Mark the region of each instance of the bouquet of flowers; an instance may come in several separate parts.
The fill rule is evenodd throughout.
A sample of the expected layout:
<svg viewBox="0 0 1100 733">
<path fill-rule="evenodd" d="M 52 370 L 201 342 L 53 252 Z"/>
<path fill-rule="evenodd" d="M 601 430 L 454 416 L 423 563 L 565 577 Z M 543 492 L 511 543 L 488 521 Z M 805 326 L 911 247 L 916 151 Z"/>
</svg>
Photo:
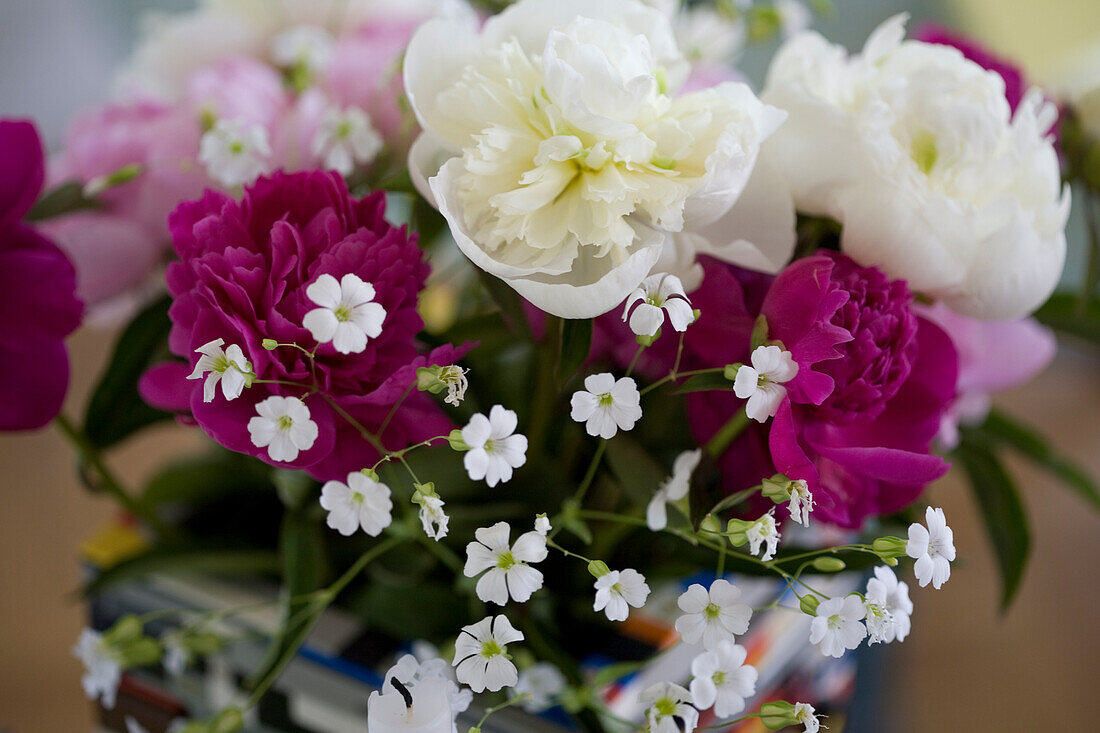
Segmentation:
<svg viewBox="0 0 1100 733">
<path fill-rule="evenodd" d="M 398 639 L 431 641 L 437 652 L 398 660 L 369 702 L 369 731 L 450 731 L 476 693 L 487 717 L 504 706 L 563 707 L 579 729 L 690 733 L 701 719 L 819 730 L 813 700 L 754 699 L 758 674 L 739 640 L 766 609 L 811 617 L 805 644 L 832 658 L 911 634 L 910 584 L 938 589 L 949 580 L 957 548 L 944 511 L 921 503 L 922 490 L 956 463 L 969 475 L 999 561 L 1007 605 L 1020 579 L 1029 546 L 1026 516 L 1000 454 L 1016 450 L 1052 471 L 1097 508 L 1095 483 L 1026 426 L 990 407 L 989 395 L 1041 372 L 1057 348 L 1052 328 L 1096 342 L 1098 330 L 1100 135 L 1071 100 L 1050 101 L 1011 66 L 936 28 L 907 40 L 905 15 L 885 21 L 854 54 L 807 29 L 814 12 L 797 2 L 644 3 L 639 0 L 522 0 L 510 3 L 206 0 L 196 11 L 153 24 L 119 81 L 119 99 L 78 117 L 48 167 L 32 123 L 0 122 L 4 166 L 0 198 L 2 429 L 34 429 L 54 420 L 79 452 L 87 485 L 111 496 L 138 522 L 148 547 L 97 575 L 92 591 L 171 565 L 277 575 L 282 623 L 239 703 L 174 730 L 238 731 L 328 606 L 342 606 Z M 645 608 L 652 587 L 707 572 L 677 597 L 676 644 L 695 648 L 690 677 L 666 680 L 641 693 L 644 720 L 620 719 L 593 690 L 645 664 L 612 665 L 595 680 L 579 664 L 592 640 Z M 236 608 L 197 617 L 166 608 L 181 624 L 157 637 L 145 616 L 125 616 L 104 632 L 86 630 L 74 651 L 86 663 L 85 692 L 111 708 L 123 672 L 155 664 L 179 670 L 233 642 L 209 631 Z M 136 431 L 172 418 L 210 437 L 206 453 L 166 466 L 143 491 L 121 485 L 102 456 Z M 70 370 L 63 340 L 83 319 L 127 324 L 81 421 L 58 415 Z M 1079 291 L 1060 291 L 1072 186 L 1093 228 L 1086 279 Z M 742 44 L 782 35 L 762 89 L 755 92 L 731 65 Z M 761 609 L 746 604 L 734 577 L 778 577 L 784 593 Z M 821 577 L 847 570 L 866 573 L 857 591 L 828 594 Z"/>
</svg>

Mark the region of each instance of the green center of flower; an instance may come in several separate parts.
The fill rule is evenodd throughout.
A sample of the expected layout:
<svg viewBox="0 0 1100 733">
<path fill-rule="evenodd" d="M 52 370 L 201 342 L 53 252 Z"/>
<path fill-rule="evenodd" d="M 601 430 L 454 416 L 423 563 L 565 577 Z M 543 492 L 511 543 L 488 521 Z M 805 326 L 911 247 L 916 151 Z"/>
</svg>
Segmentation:
<svg viewBox="0 0 1100 733">
<path fill-rule="evenodd" d="M 284 415 L 276 418 L 276 423 L 278 428 L 285 431 L 290 429 L 293 425 L 293 420 L 289 415 Z"/>
<path fill-rule="evenodd" d="M 714 672 L 712 676 L 712 681 L 716 687 L 720 687 L 725 684 L 727 675 L 724 671 L 720 670 Z"/>
<path fill-rule="evenodd" d="M 480 655 L 486 658 L 489 658 L 503 654 L 504 650 L 493 638 L 482 643 Z"/>
<path fill-rule="evenodd" d="M 351 310 L 346 304 L 340 304 L 332 311 L 338 322 L 346 322 L 350 320 L 352 315 Z"/>
<path fill-rule="evenodd" d="M 496 567 L 503 570 L 508 570 L 517 564 L 514 557 L 510 551 L 505 551 L 498 554 Z"/>
<path fill-rule="evenodd" d="M 360 504 L 364 502 L 365 498 L 362 493 L 353 491 L 351 495 L 351 500 L 353 503 Z"/>
<path fill-rule="evenodd" d="M 492 453 L 494 450 L 494 441 L 490 438 L 485 441 L 483 448 L 487 453 Z"/>
<path fill-rule="evenodd" d="M 671 716 L 676 714 L 676 704 L 672 699 L 665 697 L 666 698 L 661 698 L 655 702 L 654 706 L 658 713 L 663 716 Z"/>
<path fill-rule="evenodd" d="M 218 373 L 223 373 L 230 367 L 230 363 L 228 359 L 225 355 L 218 355 L 213 361 L 211 365 L 211 370 Z"/>
<path fill-rule="evenodd" d="M 340 121 L 336 126 L 334 132 L 336 137 L 340 139 L 345 139 L 349 137 L 352 130 L 352 127 L 350 121 L 345 119 Z"/>
<path fill-rule="evenodd" d="M 611 588 L 611 592 L 617 594 L 621 595 L 623 591 L 623 587 L 620 582 L 616 582 Z"/>
<path fill-rule="evenodd" d="M 928 176 L 938 159 L 938 150 L 935 135 L 927 131 L 921 131 L 915 135 L 912 141 L 911 155 L 921 172 Z"/>
<path fill-rule="evenodd" d="M 243 142 L 239 140 L 234 140 L 228 145 L 229 152 L 235 155 L 239 155 L 245 153 L 245 146 Z"/>
<path fill-rule="evenodd" d="M 828 617 L 827 620 L 827 624 L 830 629 L 835 630 L 840 628 L 842 624 L 842 618 L 840 614 L 835 614 Z"/>
<path fill-rule="evenodd" d="M 721 608 L 716 604 L 712 602 L 705 607 L 704 611 L 704 615 L 709 619 L 716 619 L 720 614 Z"/>
<path fill-rule="evenodd" d="M 613 403 L 613 398 L 610 392 L 598 395 L 598 403 L 600 407 L 610 407 Z"/>
</svg>

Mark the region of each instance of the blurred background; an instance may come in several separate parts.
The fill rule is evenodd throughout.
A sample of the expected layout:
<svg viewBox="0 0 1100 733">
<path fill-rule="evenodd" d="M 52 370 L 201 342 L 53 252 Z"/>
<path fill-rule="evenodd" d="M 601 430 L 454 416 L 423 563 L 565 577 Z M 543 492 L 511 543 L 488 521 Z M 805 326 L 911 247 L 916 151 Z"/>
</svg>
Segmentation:
<svg viewBox="0 0 1100 733">
<path fill-rule="evenodd" d="M 847 730 L 892 732 L 1096 730 L 1100 714 L 1093 668 L 1100 653 L 1097 606 L 1100 596 L 1100 518 L 1047 475 L 1019 461 L 1013 465 L 1033 523 L 1033 556 L 1017 601 L 1006 615 L 999 614 L 995 568 L 976 511 L 962 481 L 953 473 L 930 489 L 930 501 L 947 509 L 960 557 L 952 581 L 939 592 L 917 592 L 913 635 L 903 644 L 869 650 L 861 683 L 880 689 L 876 709 L 865 711 Z M 6 733 L 79 733 L 90 730 L 92 709 L 79 688 L 80 665 L 69 653 L 83 623 L 83 609 L 73 592 L 78 586 L 77 554 L 81 543 L 113 513 L 111 501 L 87 494 L 74 478 L 71 452 L 59 434 L 50 428 L 34 434 L 0 437 L 0 729 Z M 189 8 L 187 0 L 0 0 L 0 116 L 33 116 L 50 145 L 56 144 L 72 113 L 109 95 L 111 72 L 127 57 L 145 10 Z M 1025 68 L 1032 80 L 1056 90 L 1087 73 L 1100 78 L 1100 0 L 957 0 L 951 1 L 835 0 L 836 14 L 815 24 L 826 36 L 856 49 L 878 23 L 900 10 L 910 11 L 914 22 L 933 19 L 958 28 Z M 1095 475 L 1100 473 L 1100 376 L 1096 354 L 1067 341 L 1053 366 L 1030 385 L 1002 394 L 996 402 L 1008 412 L 1026 418 Z M 162 426 L 141 434 L 110 457 L 112 464 L 127 482 L 140 482 L 168 457 L 196 448 L 200 437 L 184 429 Z M 69 341 L 75 373 L 67 402 L 70 413 L 82 408 L 107 358 L 115 334 L 85 327 Z M 773 47 L 750 48 L 741 66 L 755 80 L 760 81 Z M 1071 259 L 1065 278 L 1077 282 L 1079 264 Z M 1079 237 L 1080 221 L 1074 221 L 1071 237 Z"/>
</svg>

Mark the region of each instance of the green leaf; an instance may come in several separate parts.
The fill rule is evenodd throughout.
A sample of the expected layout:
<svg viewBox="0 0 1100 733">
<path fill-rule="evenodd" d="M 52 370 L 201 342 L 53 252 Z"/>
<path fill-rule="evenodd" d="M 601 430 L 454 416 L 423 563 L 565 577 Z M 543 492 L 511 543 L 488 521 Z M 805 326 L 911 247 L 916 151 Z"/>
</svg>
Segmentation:
<svg viewBox="0 0 1100 733">
<path fill-rule="evenodd" d="M 1030 547 L 1030 537 L 1025 510 L 1013 481 L 996 454 L 979 441 L 969 440 L 964 438 L 953 454 L 961 462 L 969 477 L 972 490 L 996 556 L 1000 572 L 1002 589 L 1001 610 L 1007 611 L 1019 587 L 1027 561 Z"/>
<path fill-rule="evenodd" d="M 374 628 L 400 639 L 439 638 L 455 633 L 456 617 L 463 618 L 460 610 L 466 606 L 466 600 L 450 587 L 439 582 L 429 581 L 407 586 L 398 586 L 376 581 L 348 594 L 342 600 L 343 604 L 366 620 Z M 395 613 L 395 609 L 408 609 L 413 612 Z"/>
<path fill-rule="evenodd" d="M 264 493 L 272 491 L 271 469 L 259 460 L 219 449 L 214 453 L 200 457 L 183 459 L 169 464 L 156 473 L 145 487 L 142 502 L 152 508 L 160 505 L 177 503 L 202 504 L 230 494 L 251 492 Z"/>
<path fill-rule="evenodd" d="M 26 220 L 31 222 L 43 220 L 80 210 L 85 210 L 98 208 L 98 204 L 95 200 L 84 196 L 84 186 L 75 180 L 61 184 L 48 192 L 37 201 L 26 215 Z"/>
<path fill-rule="evenodd" d="M 236 547 L 179 547 L 165 546 L 155 548 L 122 561 L 101 572 L 80 590 L 83 596 L 91 596 L 120 582 L 146 576 L 153 573 L 169 571 L 206 572 L 214 574 L 245 575 L 260 573 L 278 572 L 279 567 L 278 555 L 271 550 L 243 549 Z"/>
<path fill-rule="evenodd" d="M 564 385 L 582 365 L 590 353 L 593 330 L 593 319 L 565 319 L 563 323 L 561 348 L 558 366 L 558 385 Z"/>
<path fill-rule="evenodd" d="M 1091 342 L 1100 347 L 1100 298 L 1094 296 L 1084 305 L 1076 294 L 1064 293 L 1055 293 L 1034 315 L 1041 322 L 1062 333 L 1074 336 Z"/>
<path fill-rule="evenodd" d="M 513 334 L 529 334 L 527 322 L 521 299 L 517 292 L 499 278 L 477 267 L 479 279 L 501 311 L 506 324 Z"/>
<path fill-rule="evenodd" d="M 586 545 L 590 545 L 594 538 L 592 533 L 585 522 L 576 516 L 565 516 L 560 520 L 563 529 L 574 535 Z"/>
<path fill-rule="evenodd" d="M 640 445 L 625 435 L 620 434 L 607 442 L 606 455 L 608 465 L 619 483 L 630 497 L 634 505 L 644 506 L 648 503 L 667 476 L 669 472 Z"/>
<path fill-rule="evenodd" d="M 1100 490 L 1092 477 L 1083 469 L 1067 458 L 1056 453 L 1045 438 L 1001 412 L 995 410 L 990 413 L 985 422 L 978 430 L 983 434 L 1004 445 L 1010 446 L 1056 476 L 1096 510 L 1100 512 Z"/>
<path fill-rule="evenodd" d="M 162 360 L 167 353 L 167 338 L 171 325 L 168 316 L 170 299 L 166 296 L 139 313 L 123 332 L 117 341 L 107 367 L 89 402 L 84 421 L 84 432 L 93 445 L 101 448 L 113 445 L 145 426 L 171 417 L 170 413 L 153 408 L 142 400 L 137 389 L 138 381 L 146 369 L 155 361 Z"/>
<path fill-rule="evenodd" d="M 722 372 L 709 372 L 691 377 L 677 388 L 672 394 L 685 394 L 693 392 L 708 391 L 730 391 L 733 385 L 724 375 Z"/>
</svg>

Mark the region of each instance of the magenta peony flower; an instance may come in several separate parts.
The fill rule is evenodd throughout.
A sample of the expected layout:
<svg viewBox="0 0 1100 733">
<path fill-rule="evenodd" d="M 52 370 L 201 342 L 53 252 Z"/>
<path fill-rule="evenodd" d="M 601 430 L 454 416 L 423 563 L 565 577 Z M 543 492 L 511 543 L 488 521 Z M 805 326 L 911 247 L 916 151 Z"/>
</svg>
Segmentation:
<svg viewBox="0 0 1100 733">
<path fill-rule="evenodd" d="M 1026 383 L 1046 368 L 1056 355 L 1057 343 L 1052 331 L 1031 318 L 999 322 L 978 320 L 957 314 L 941 304 L 918 309 L 920 313 L 943 328 L 952 339 L 959 356 L 958 396 L 943 417 L 938 438 L 941 444 L 950 449 L 958 443 L 958 424 L 979 423 L 985 419 L 991 406 L 990 397 L 992 393 Z"/>
<path fill-rule="evenodd" d="M 246 189 L 242 202 L 210 190 L 201 199 L 182 203 L 169 218 L 174 245 L 180 261 L 168 266 L 167 280 L 172 295 L 170 349 L 188 361 L 157 366 L 142 379 L 142 393 L 153 405 L 190 411 L 199 425 L 224 447 L 272 462 L 265 449 L 254 446 L 247 425 L 256 414 L 256 404 L 271 396 L 302 396 L 318 428 L 317 439 L 292 462 L 276 464 L 305 469 L 320 480 L 336 479 L 370 465 L 378 458 L 376 450 L 339 412 L 344 411 L 374 434 L 414 381 L 417 366 L 453 363 L 463 351 L 444 346 L 423 357 L 414 339 L 423 326 L 415 306 L 429 269 L 413 238 L 402 228 L 394 228 L 384 219 L 385 197 L 379 192 L 360 200 L 350 198 L 344 180 L 335 173 L 310 172 L 263 177 Z M 372 286 L 385 315 L 380 335 L 370 339 L 362 353 L 339 354 L 329 342 L 317 348 L 315 376 L 302 352 L 289 346 L 266 351 L 261 344 L 265 338 L 313 349 L 316 343 L 302 323 L 306 313 L 316 307 L 305 291 L 323 273 L 339 279 L 351 272 Z M 194 350 L 220 337 L 228 345 L 239 345 L 259 379 L 315 386 L 317 391 L 280 384 L 256 383 L 231 402 L 219 395 L 204 403 L 202 382 L 185 379 L 200 357 Z M 392 450 L 449 431 L 453 426 L 426 395 L 414 391 L 406 397 L 381 436 L 382 443 Z"/>
<path fill-rule="evenodd" d="M 1005 97 L 1014 113 L 1028 88 L 1024 73 L 1019 66 L 998 56 L 974 39 L 944 26 L 933 23 L 924 23 L 916 29 L 912 36 L 913 40 L 933 44 L 950 46 L 956 48 L 968 59 L 989 70 L 994 71 L 1001 76 L 1005 84 Z"/>
<path fill-rule="evenodd" d="M 891 281 L 877 269 L 861 267 L 845 255 L 823 252 L 795 262 L 776 278 L 763 303 L 762 311 L 769 321 L 769 337 L 782 341 L 800 367 L 798 376 L 788 384 L 789 398 L 783 402 L 770 428 L 769 443 L 774 468 L 792 478 L 806 479 L 815 497 L 815 516 L 842 526 L 858 527 L 867 516 L 896 512 L 916 499 L 924 485 L 945 473 L 948 463 L 928 451 L 955 393 L 959 359 L 949 338 L 937 325 L 913 312 L 911 294 L 903 281 Z"/>
<path fill-rule="evenodd" d="M 22 121 L 0 120 L 0 159 L 5 163 L 0 169 L 0 430 L 21 430 L 42 427 L 59 413 L 68 386 L 69 363 L 63 339 L 79 325 L 83 307 L 75 295 L 76 281 L 73 267 L 59 247 L 21 221 L 38 197 L 44 178 L 43 149 L 33 123 Z"/>
</svg>

